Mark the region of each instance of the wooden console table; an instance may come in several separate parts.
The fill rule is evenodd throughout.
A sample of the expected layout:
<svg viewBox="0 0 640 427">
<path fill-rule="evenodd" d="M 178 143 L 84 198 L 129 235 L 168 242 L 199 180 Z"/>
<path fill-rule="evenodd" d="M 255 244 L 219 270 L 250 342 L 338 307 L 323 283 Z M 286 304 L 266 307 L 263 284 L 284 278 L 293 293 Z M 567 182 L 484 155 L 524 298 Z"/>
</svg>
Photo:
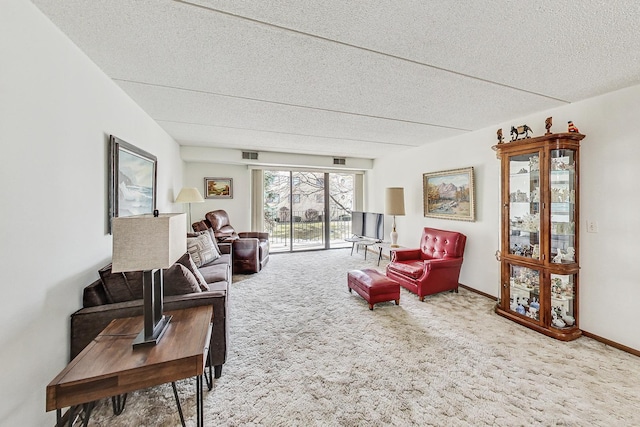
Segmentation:
<svg viewBox="0 0 640 427">
<path fill-rule="evenodd" d="M 58 424 L 61 418 L 61 408 L 73 408 L 84 404 L 87 413 L 85 423 L 88 421 L 93 402 L 100 399 L 122 395 L 137 390 L 192 377 L 196 377 L 197 426 L 203 426 L 203 379 L 211 335 L 213 310 L 213 306 L 201 306 L 192 308 L 167 312 L 172 318 L 168 329 L 160 342 L 154 346 L 132 348 L 132 341 L 143 327 L 143 317 L 115 319 L 75 358 L 51 381 L 46 390 L 46 411 L 57 410 Z M 177 401 L 181 419 L 184 424 L 181 408 Z M 70 422 L 73 421 L 73 410 L 71 410 Z M 177 400 L 177 392 L 173 383 L 175 396 Z"/>
</svg>

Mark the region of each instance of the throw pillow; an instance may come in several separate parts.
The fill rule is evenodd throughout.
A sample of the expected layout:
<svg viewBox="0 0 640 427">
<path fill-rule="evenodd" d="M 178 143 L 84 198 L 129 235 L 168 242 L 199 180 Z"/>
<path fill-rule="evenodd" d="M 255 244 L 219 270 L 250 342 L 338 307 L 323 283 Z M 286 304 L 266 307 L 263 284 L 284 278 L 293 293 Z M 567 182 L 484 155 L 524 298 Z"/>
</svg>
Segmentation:
<svg viewBox="0 0 640 427">
<path fill-rule="evenodd" d="M 180 295 L 197 292 L 201 292 L 200 287 L 194 275 L 182 264 L 177 263 L 167 269 L 163 270 L 164 296 Z"/>
<path fill-rule="evenodd" d="M 143 298 L 143 292 L 142 279 L 143 275 L 142 271 L 113 273 L 111 270 L 112 263 L 99 270 L 99 275 L 102 281 L 106 293 L 107 299 L 109 303 L 115 303 L 129 301 Z"/>
<path fill-rule="evenodd" d="M 205 279 L 201 273 L 188 252 L 187 252 L 180 258 L 176 262 L 183 265 L 193 274 L 197 281 L 202 291 L 208 291 L 209 287 Z"/>
<path fill-rule="evenodd" d="M 187 251 L 191 256 L 197 267 L 207 264 L 219 258 L 220 254 L 216 249 L 209 234 L 207 233 L 196 235 L 196 237 L 187 237 Z"/>
<path fill-rule="evenodd" d="M 188 233 L 186 237 L 195 237 L 202 234 L 209 234 L 212 240 L 214 246 L 216 250 L 220 255 L 222 253 L 221 252 L 216 238 L 213 229 L 209 227 L 206 230 L 198 231 L 192 233 Z"/>
</svg>

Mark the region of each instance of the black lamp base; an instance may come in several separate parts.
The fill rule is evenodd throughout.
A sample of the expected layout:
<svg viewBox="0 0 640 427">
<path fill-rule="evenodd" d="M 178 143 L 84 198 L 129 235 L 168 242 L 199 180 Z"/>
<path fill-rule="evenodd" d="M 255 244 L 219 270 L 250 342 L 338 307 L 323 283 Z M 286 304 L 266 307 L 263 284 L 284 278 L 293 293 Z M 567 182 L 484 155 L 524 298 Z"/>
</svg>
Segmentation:
<svg viewBox="0 0 640 427">
<path fill-rule="evenodd" d="M 168 327 L 171 316 L 163 316 L 163 277 L 161 269 L 143 270 L 143 308 L 144 328 L 136 338 L 133 343 L 133 347 L 157 345 Z"/>
<path fill-rule="evenodd" d="M 145 336 L 145 330 L 143 329 L 133 341 L 133 348 L 156 345 L 160 340 L 167 329 L 171 320 L 172 316 L 167 316 L 163 315 L 161 319 L 156 323 L 153 333 L 149 336 Z"/>
</svg>

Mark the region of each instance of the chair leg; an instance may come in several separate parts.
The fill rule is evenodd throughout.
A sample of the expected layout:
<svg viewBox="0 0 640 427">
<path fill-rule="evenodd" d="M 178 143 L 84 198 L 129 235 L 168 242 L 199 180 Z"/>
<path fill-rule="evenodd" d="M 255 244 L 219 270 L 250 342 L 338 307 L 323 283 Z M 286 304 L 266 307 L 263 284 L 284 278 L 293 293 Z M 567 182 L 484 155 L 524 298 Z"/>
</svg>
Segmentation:
<svg viewBox="0 0 640 427">
<path fill-rule="evenodd" d="M 422 296 L 420 298 L 419 296 L 419 301 L 424 302 L 424 298 L 426 297 Z"/>
</svg>

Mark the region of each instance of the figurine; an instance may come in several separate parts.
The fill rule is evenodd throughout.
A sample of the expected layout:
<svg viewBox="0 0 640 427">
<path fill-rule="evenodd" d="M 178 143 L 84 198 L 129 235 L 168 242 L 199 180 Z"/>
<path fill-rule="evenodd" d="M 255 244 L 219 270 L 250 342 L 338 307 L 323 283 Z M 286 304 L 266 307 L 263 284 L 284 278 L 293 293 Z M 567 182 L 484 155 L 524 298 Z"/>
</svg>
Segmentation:
<svg viewBox="0 0 640 427">
<path fill-rule="evenodd" d="M 502 128 L 501 128 L 497 130 L 497 134 L 498 144 L 502 144 L 504 141 L 503 136 L 503 132 Z"/>
<path fill-rule="evenodd" d="M 576 133 L 580 133 L 579 132 L 578 128 L 574 125 L 572 121 L 568 121 L 568 132 Z"/>
<path fill-rule="evenodd" d="M 533 245 L 532 254 L 532 258 L 535 259 L 539 259 L 539 254 L 540 256 L 539 249 L 539 244 L 535 244 Z"/>
<path fill-rule="evenodd" d="M 568 327 L 569 326 L 573 326 L 575 323 L 575 319 L 574 317 L 569 315 L 566 315 L 562 317 L 562 319 Z"/>
<path fill-rule="evenodd" d="M 530 138 L 529 133 L 529 132 L 533 132 L 531 128 L 527 125 L 525 125 L 527 124 L 516 127 L 512 126 L 510 131 L 511 137 L 511 141 L 514 141 L 519 139 L 520 135 L 524 135 L 524 138 Z"/>
<path fill-rule="evenodd" d="M 553 259 L 553 263 L 562 263 L 563 256 L 562 251 L 559 247 L 557 250 L 557 254 Z"/>
<path fill-rule="evenodd" d="M 547 117 L 545 121 L 545 127 L 546 131 L 545 135 L 547 135 L 551 134 L 551 131 L 550 131 L 552 124 L 552 117 Z"/>
<path fill-rule="evenodd" d="M 533 300 L 530 304 L 530 309 L 533 309 L 538 310 L 540 306 L 540 305 L 537 299 L 535 298 L 533 298 Z"/>
<path fill-rule="evenodd" d="M 566 260 L 571 262 L 575 261 L 575 249 L 572 247 L 568 247 L 567 249 L 567 253 L 564 257 Z"/>
</svg>

